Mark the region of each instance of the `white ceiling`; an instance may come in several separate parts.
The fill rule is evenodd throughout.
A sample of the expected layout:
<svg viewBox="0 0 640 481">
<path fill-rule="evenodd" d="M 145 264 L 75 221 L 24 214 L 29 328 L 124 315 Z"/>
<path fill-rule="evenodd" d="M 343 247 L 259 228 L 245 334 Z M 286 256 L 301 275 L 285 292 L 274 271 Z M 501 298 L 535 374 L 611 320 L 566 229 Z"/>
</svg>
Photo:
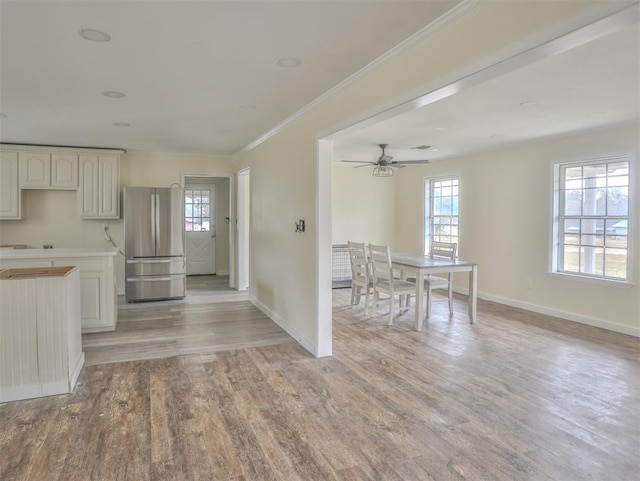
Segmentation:
<svg viewBox="0 0 640 481">
<path fill-rule="evenodd" d="M 390 144 L 386 152 L 397 160 L 425 159 L 440 160 L 467 153 L 496 148 L 508 144 L 585 131 L 640 120 L 640 30 L 638 23 L 560 54 L 548 57 L 509 73 L 485 82 L 423 107 L 373 125 L 334 140 L 334 160 L 376 160 L 380 153 L 378 143 Z M 409 149 L 425 144 L 433 148 L 423 151 Z"/>
<path fill-rule="evenodd" d="M 418 1 L 315 0 L 293 1 L 104 1 L 63 1 L 1 0 L 0 9 L 0 142 L 13 143 L 102 147 L 144 151 L 233 154 L 246 145 L 458 4 L 460 0 Z M 111 35 L 111 41 L 100 43 L 83 40 L 78 33 L 82 29 L 96 29 Z M 297 57 L 303 63 L 295 69 L 277 66 L 279 58 Z M 121 91 L 127 97 L 116 99 L 102 96 L 102 91 Z M 130 127 L 116 127 L 113 123 L 128 123 Z"/>
</svg>

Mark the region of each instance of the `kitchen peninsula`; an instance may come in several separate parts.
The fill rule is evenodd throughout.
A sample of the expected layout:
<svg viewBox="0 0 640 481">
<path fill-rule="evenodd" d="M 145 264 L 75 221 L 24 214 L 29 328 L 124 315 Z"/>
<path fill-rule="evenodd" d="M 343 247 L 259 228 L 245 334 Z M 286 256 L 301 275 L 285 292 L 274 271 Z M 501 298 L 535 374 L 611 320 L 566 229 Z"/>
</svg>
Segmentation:
<svg viewBox="0 0 640 481">
<path fill-rule="evenodd" d="M 114 259 L 117 252 L 75 248 L 54 248 L 52 249 L 30 249 L 0 250 L 0 269 L 35 267 L 79 266 L 80 272 L 81 324 L 83 333 L 97 332 L 115 330 L 117 318 L 117 303 L 114 268 Z"/>
</svg>

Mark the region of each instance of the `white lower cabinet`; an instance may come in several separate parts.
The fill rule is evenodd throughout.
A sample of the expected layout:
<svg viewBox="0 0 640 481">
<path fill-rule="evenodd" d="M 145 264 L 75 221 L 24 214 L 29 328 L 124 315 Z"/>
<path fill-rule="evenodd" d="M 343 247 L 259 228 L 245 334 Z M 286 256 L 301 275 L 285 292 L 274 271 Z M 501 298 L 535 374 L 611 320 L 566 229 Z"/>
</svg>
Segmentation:
<svg viewBox="0 0 640 481">
<path fill-rule="evenodd" d="M 72 392 L 84 363 L 80 326 L 79 271 L 76 267 L 62 268 L 45 267 L 41 268 L 19 268 L 0 271 L 0 402 L 5 402 Z"/>
<path fill-rule="evenodd" d="M 0 269 L 5 269 L 22 267 L 79 266 L 81 310 L 81 325 L 83 333 L 97 332 L 114 330 L 117 322 L 117 299 L 113 256 L 104 256 L 88 257 L 77 257 L 30 258 L 12 259 L 0 259 Z M 26 249 L 27 255 L 32 250 Z"/>
</svg>

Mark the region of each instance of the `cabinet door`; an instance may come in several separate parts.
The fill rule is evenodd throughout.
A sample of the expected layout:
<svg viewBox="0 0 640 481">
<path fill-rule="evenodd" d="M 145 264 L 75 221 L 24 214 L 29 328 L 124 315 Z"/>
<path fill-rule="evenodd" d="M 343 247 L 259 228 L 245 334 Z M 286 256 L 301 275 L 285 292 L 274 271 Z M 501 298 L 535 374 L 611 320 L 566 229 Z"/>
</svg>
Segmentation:
<svg viewBox="0 0 640 481">
<path fill-rule="evenodd" d="M 21 205 L 22 195 L 19 188 L 18 159 L 18 152 L 0 152 L 0 219 L 21 219 Z"/>
<path fill-rule="evenodd" d="M 41 153 L 19 152 L 19 163 L 20 169 L 19 176 L 21 188 L 50 188 L 51 184 L 51 154 Z"/>
<path fill-rule="evenodd" d="M 51 160 L 51 188 L 71 190 L 77 189 L 78 185 L 78 155 L 70 154 L 53 154 Z"/>
<path fill-rule="evenodd" d="M 79 216 L 82 218 L 97 218 L 99 213 L 98 208 L 98 175 L 99 171 L 98 164 L 98 155 L 79 155 L 79 178 L 78 197 L 77 195 Z"/>
<path fill-rule="evenodd" d="M 104 218 L 119 218 L 119 158 L 115 156 L 99 155 L 99 217 Z"/>
<path fill-rule="evenodd" d="M 115 329 L 116 317 L 113 300 L 115 295 L 114 283 L 113 258 L 58 258 L 53 261 L 53 266 L 78 266 L 80 273 L 80 298 L 81 302 L 80 311 L 82 332 L 95 332 L 111 330 Z"/>
</svg>

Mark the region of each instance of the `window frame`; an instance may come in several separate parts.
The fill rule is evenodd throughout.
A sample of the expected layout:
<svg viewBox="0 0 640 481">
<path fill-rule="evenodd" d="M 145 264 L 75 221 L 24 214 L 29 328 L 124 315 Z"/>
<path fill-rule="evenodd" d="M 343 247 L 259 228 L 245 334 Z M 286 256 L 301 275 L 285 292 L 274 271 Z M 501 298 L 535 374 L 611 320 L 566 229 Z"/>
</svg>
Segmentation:
<svg viewBox="0 0 640 481">
<path fill-rule="evenodd" d="M 211 221 L 212 217 L 211 212 L 211 197 L 212 195 L 211 188 L 207 186 L 193 186 L 184 190 L 183 209 L 185 210 L 184 221 L 184 232 L 212 232 Z M 196 204 L 193 199 L 196 197 L 191 196 L 191 202 L 187 203 L 187 192 L 198 192 L 201 198 L 203 192 L 208 192 L 208 202 L 203 204 L 204 203 Z M 200 222 L 200 226 L 202 226 L 205 219 L 208 219 L 209 223 L 207 229 L 193 230 L 193 226 L 191 230 L 187 230 L 187 223 L 189 219 L 198 219 Z M 202 210 L 200 211 L 200 215 L 195 215 L 193 210 L 197 204 L 201 209 L 203 205 L 207 205 L 209 209 L 209 214 L 206 216 L 202 215 Z M 186 216 L 186 210 L 188 205 L 191 205 L 192 211 L 192 216 Z M 192 224 L 192 226 L 196 224 Z"/>
<path fill-rule="evenodd" d="M 430 255 L 430 248 L 433 238 L 433 217 L 431 214 L 433 210 L 433 198 L 432 191 L 434 182 L 453 180 L 457 181 L 458 194 L 454 197 L 457 197 L 458 209 L 457 215 L 445 216 L 450 218 L 457 217 L 457 229 L 456 242 L 458 246 L 458 252 L 460 252 L 460 228 L 461 206 L 461 176 L 456 173 L 449 174 L 430 177 L 425 177 L 423 185 L 424 190 L 423 201 L 423 251 L 425 255 Z"/>
<path fill-rule="evenodd" d="M 550 244 L 549 269 L 548 274 L 555 277 L 602 285 L 618 287 L 633 287 L 635 276 L 634 270 L 635 218 L 637 214 L 635 206 L 636 200 L 637 181 L 636 160 L 631 153 L 617 153 L 615 154 L 561 161 L 552 161 L 552 187 L 552 206 L 551 219 L 552 223 Z M 626 251 L 626 278 L 609 277 L 604 274 L 596 274 L 559 270 L 561 263 L 561 256 L 564 252 L 560 246 L 563 241 L 564 229 L 561 224 L 566 217 L 570 218 L 604 220 L 606 226 L 606 220 L 623 219 L 625 216 L 609 216 L 606 211 L 604 215 L 573 215 L 560 214 L 564 204 L 561 174 L 568 168 L 595 165 L 599 165 L 618 162 L 628 162 L 628 180 L 627 240 Z M 582 240 L 579 240 L 578 247 L 582 246 Z M 607 236 L 603 233 L 605 240 Z"/>
</svg>

